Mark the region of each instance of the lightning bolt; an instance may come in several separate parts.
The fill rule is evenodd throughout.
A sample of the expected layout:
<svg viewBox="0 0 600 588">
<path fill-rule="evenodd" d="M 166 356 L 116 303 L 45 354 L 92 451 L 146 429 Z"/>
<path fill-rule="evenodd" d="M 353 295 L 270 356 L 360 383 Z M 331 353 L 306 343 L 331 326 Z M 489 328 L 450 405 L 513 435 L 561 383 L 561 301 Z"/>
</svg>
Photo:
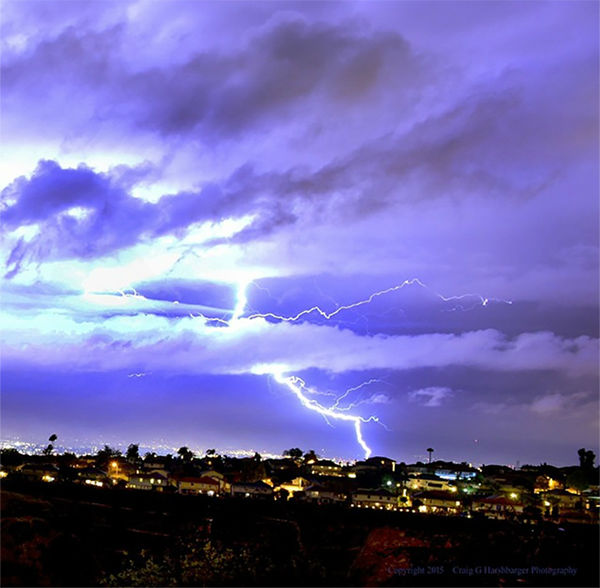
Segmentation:
<svg viewBox="0 0 600 588">
<path fill-rule="evenodd" d="M 339 407 L 339 403 L 344 399 L 352 392 L 356 391 L 368 385 L 375 383 L 384 383 L 381 379 L 371 379 L 358 385 L 350 388 L 345 391 L 342 395 L 337 398 L 334 404 L 330 407 L 333 411 Z M 352 407 L 349 407 L 345 409 L 340 408 L 340 410 L 347 410 Z"/>
<path fill-rule="evenodd" d="M 418 278 L 413 278 L 402 283 L 373 293 L 365 299 L 339 306 L 335 310 L 328 312 L 315 305 L 291 316 L 278 315 L 274 313 L 253 313 L 244 317 L 248 304 L 247 289 L 250 284 L 261 287 L 250 280 L 238 282 L 235 292 L 235 303 L 230 318 L 209 317 L 201 313 L 197 315 L 189 314 L 193 318 L 200 318 L 207 324 L 235 327 L 242 320 L 270 319 L 288 322 L 295 322 L 306 316 L 315 313 L 328 320 L 346 310 L 354 309 L 368 304 L 379 297 L 400 290 L 409 285 L 417 285 L 431 292 L 444 302 L 459 301 L 469 298 L 476 298 L 483 307 L 487 306 L 491 300 L 511 304 L 511 301 L 486 298 L 478 294 L 467 294 L 446 297 L 432 290 Z M 362 429 L 362 424 L 372 422 L 382 424 L 375 415 L 367 418 L 347 413 L 359 403 L 353 403 L 346 407 L 340 407 L 340 402 L 346 398 L 350 393 L 370 384 L 383 381 L 376 379 L 371 379 L 357 386 L 348 389 L 328 408 L 306 395 L 327 395 L 331 394 L 316 391 L 309 388 L 302 378 L 292 375 L 286 375 L 280 367 L 266 366 L 261 373 L 272 376 L 276 382 L 288 388 L 298 399 L 305 408 L 321 415 L 330 426 L 329 419 L 353 423 L 356 439 L 367 459 L 373 452 L 364 440 Z M 145 298 L 131 287 L 133 295 L 126 290 L 118 291 L 123 298 Z M 140 377 L 146 374 L 130 374 L 129 377 Z"/>
<path fill-rule="evenodd" d="M 294 376 L 287 376 L 276 370 L 272 370 L 271 374 L 277 382 L 287 387 L 300 401 L 303 406 L 308 409 L 322 415 L 324 417 L 353 423 L 357 441 L 365 453 L 365 459 L 371 455 L 372 451 L 365 441 L 362 433 L 361 424 L 369 422 L 379 422 L 378 418 L 374 416 L 366 418 L 337 412 L 333 409 L 324 407 L 314 400 L 307 397 L 304 392 L 309 392 L 307 385 L 300 377 Z"/>
<path fill-rule="evenodd" d="M 392 292 L 398 291 L 409 285 L 417 285 L 431 292 L 440 299 L 445 302 L 458 301 L 468 298 L 475 298 L 479 299 L 481 306 L 487 306 L 491 300 L 508 304 L 512 304 L 512 301 L 504 300 L 490 299 L 475 293 L 470 293 L 457 296 L 446 297 L 441 294 L 434 291 L 425 284 L 419 278 L 413 278 L 391 287 L 371 294 L 368 298 L 344 305 L 339 306 L 334 310 L 330 312 L 325 311 L 316 305 L 312 307 L 301 311 L 295 315 L 291 316 L 278 315 L 274 313 L 255 313 L 245 317 L 249 319 L 262 318 L 270 318 L 276 320 L 288 322 L 295 322 L 309 314 L 316 313 L 327 320 L 346 310 L 354 309 L 372 302 L 376 298 Z"/>
<path fill-rule="evenodd" d="M 229 319 L 214 317 L 208 317 L 200 313 L 197 317 L 203 319 L 205 323 L 233 327 L 241 320 L 270 319 L 287 322 L 295 322 L 308 315 L 315 313 L 328 320 L 342 312 L 369 304 L 378 297 L 400 290 L 409 285 L 417 285 L 431 292 L 444 302 L 459 301 L 468 298 L 477 298 L 483 307 L 487 306 L 491 300 L 478 294 L 467 294 L 446 297 L 432 290 L 417 277 L 386 289 L 375 292 L 365 299 L 339 306 L 335 310 L 328 312 L 315 305 L 292 316 L 285 316 L 272 313 L 254 313 L 244 316 L 248 302 L 247 289 L 250 284 L 258 285 L 251 281 L 244 281 L 237 283 L 236 294 L 236 302 Z M 339 406 L 341 401 L 354 391 L 381 380 L 372 379 L 354 387 L 350 388 L 337 398 L 334 404 L 329 409 L 306 395 L 325 394 L 310 389 L 300 377 L 291 375 L 285 375 L 281 369 L 275 367 L 265 366 L 262 373 L 273 377 L 276 382 L 287 387 L 300 401 L 305 408 L 321 415 L 330 426 L 329 419 L 353 423 L 357 442 L 363 450 L 366 458 L 370 456 L 372 451 L 365 441 L 362 432 L 362 423 L 375 422 L 382 424 L 377 417 L 373 416 L 367 418 L 347 413 L 358 404 L 356 402 L 345 408 Z M 511 305 L 512 301 L 496 300 Z"/>
</svg>

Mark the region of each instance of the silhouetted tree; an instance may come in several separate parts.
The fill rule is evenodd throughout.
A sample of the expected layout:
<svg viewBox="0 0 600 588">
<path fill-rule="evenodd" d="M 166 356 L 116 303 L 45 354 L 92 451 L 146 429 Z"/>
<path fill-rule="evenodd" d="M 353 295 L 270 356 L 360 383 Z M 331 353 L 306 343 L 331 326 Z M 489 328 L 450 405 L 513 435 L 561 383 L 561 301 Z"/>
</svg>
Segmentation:
<svg viewBox="0 0 600 588">
<path fill-rule="evenodd" d="M 17 449 L 13 448 L 8 448 L 0 450 L 0 462 L 4 465 L 18 465 L 22 464 L 25 460 L 25 456 L 20 453 Z"/>
<path fill-rule="evenodd" d="M 98 451 L 96 455 L 96 464 L 99 465 L 105 464 L 107 462 L 112 458 L 121 456 L 121 451 L 113 448 L 108 445 L 104 445 L 104 448 Z"/>
<path fill-rule="evenodd" d="M 293 459 L 298 459 L 302 457 L 303 453 L 301 449 L 299 448 L 292 448 L 287 450 L 283 451 L 283 456 L 285 456 L 289 457 Z"/>
<path fill-rule="evenodd" d="M 49 445 L 42 451 L 43 455 L 51 455 L 53 451 L 54 448 L 53 443 L 57 440 L 57 436 L 56 434 L 52 434 L 49 438 Z"/>
<path fill-rule="evenodd" d="M 320 458 L 319 457 L 315 452 L 315 451 L 311 449 L 304 456 L 304 461 L 307 463 L 311 461 L 316 461 Z"/>
<path fill-rule="evenodd" d="M 567 487 L 575 489 L 581 492 L 589 487 L 590 483 L 590 476 L 588 471 L 583 468 L 578 468 L 580 469 L 575 469 L 567 474 L 565 482 Z"/>
<path fill-rule="evenodd" d="M 584 448 L 578 449 L 578 453 L 580 464 L 581 469 L 593 469 L 595 460 L 595 454 L 592 450 L 587 450 Z"/>
<path fill-rule="evenodd" d="M 191 461 L 194 456 L 194 454 L 187 446 L 183 446 L 179 448 L 177 452 L 183 462 L 187 463 Z"/>
<path fill-rule="evenodd" d="M 289 491 L 284 488 L 279 488 L 275 493 L 278 499 L 283 500 L 287 500 L 289 497 Z"/>
<path fill-rule="evenodd" d="M 140 460 L 139 449 L 139 445 L 137 444 L 133 444 L 133 443 L 128 446 L 126 453 L 126 459 L 131 463 L 135 463 Z"/>
</svg>

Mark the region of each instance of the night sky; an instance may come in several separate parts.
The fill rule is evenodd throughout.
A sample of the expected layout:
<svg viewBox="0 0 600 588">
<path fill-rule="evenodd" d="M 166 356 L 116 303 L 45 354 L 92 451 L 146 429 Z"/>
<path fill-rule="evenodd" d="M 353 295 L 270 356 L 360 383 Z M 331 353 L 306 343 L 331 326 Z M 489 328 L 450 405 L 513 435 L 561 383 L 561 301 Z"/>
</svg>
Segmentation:
<svg viewBox="0 0 600 588">
<path fill-rule="evenodd" d="M 598 2 L 259 2 L 33 1 L 3 2 L 1 100 L 2 439 L 42 443 L 54 432 L 64 448 L 89 443 L 252 450 L 275 453 L 297 446 L 329 457 L 364 458 L 355 423 L 372 453 L 408 462 L 426 458 L 430 446 L 436 458 L 478 463 L 576 463 L 580 446 L 598 451 L 598 90 Z"/>
</svg>

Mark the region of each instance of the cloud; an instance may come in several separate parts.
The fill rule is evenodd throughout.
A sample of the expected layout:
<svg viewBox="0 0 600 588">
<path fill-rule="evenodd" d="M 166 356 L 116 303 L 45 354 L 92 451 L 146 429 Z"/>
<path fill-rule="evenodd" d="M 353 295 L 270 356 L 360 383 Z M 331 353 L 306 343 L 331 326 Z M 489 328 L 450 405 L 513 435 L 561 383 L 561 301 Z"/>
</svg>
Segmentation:
<svg viewBox="0 0 600 588">
<path fill-rule="evenodd" d="M 578 409 L 583 404 L 590 401 L 589 395 L 583 392 L 577 392 L 569 394 L 565 394 L 558 392 L 551 392 L 539 396 L 529 404 L 529 409 L 533 412 L 543 416 L 548 415 L 552 416 L 561 413 L 567 413 Z"/>
<path fill-rule="evenodd" d="M 129 367 L 137 371 L 162 370 L 186 373 L 212 373 L 217 374 L 268 373 L 274 370 L 296 372 L 314 368 L 333 373 L 379 369 L 401 370 L 451 366 L 465 366 L 494 371 L 522 371 L 537 370 L 563 372 L 573 376 L 597 374 L 598 340 L 584 336 L 568 339 L 547 332 L 525 333 L 510 339 L 493 329 L 455 334 L 430 333 L 421 335 L 360 336 L 347 329 L 309 324 L 269 323 L 261 319 L 243 319 L 233 327 L 217 328 L 205 325 L 202 319 L 171 319 L 148 315 L 110 317 L 100 324 L 49 315 L 42 318 L 4 317 L 5 359 L 64 366 L 69 369 L 117 369 Z M 59 343 L 55 343 L 56 331 L 64 334 Z M 38 331 L 34 339 L 26 336 L 34 330 Z"/>
<path fill-rule="evenodd" d="M 453 392 L 451 388 L 443 387 L 429 387 L 409 392 L 409 398 L 414 401 L 422 403 L 426 407 L 440 407 L 443 401 L 453 396 Z"/>
<path fill-rule="evenodd" d="M 77 122 L 76 132 L 81 134 L 85 120 L 95 119 L 102 125 L 117 121 L 166 136 L 194 134 L 203 141 L 234 137 L 299 112 L 305 100 L 322 100 L 349 108 L 372 99 L 384 80 L 398 91 L 398 101 L 414 88 L 423 65 L 398 33 L 371 31 L 355 22 L 340 23 L 312 22 L 289 13 L 273 17 L 246 40 L 230 45 L 228 53 L 201 47 L 180 63 L 136 67 L 121 58 L 128 50 L 133 30 L 121 24 L 99 31 L 68 27 L 53 38 L 43 40 L 33 49 L 10 57 L 3 67 L 5 106 L 13 117 L 18 114 L 18 99 L 31 100 L 28 90 L 44 82 L 51 90 L 47 96 L 48 104 L 33 111 L 38 115 L 63 100 L 71 85 L 77 85 L 81 101 L 66 116 Z M 52 126 L 65 124 L 60 118 L 51 122 Z"/>
</svg>

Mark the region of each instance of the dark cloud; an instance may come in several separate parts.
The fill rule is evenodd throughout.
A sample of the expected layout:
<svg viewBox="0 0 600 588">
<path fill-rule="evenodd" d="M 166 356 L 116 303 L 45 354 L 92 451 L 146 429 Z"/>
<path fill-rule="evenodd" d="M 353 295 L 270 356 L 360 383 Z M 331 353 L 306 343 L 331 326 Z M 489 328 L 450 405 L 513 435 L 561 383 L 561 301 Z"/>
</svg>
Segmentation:
<svg viewBox="0 0 600 588">
<path fill-rule="evenodd" d="M 21 389 L 33 400 L 52 390 L 41 404 L 59 421 L 87 417 L 85 433 L 106 427 L 94 410 L 104 389 L 139 394 L 122 412 L 148 418 L 147 408 L 186 406 L 168 413 L 195 435 L 192 416 L 201 403 L 214 407 L 215 436 L 238 436 L 231 422 L 232 405 L 248 426 L 264 422 L 272 448 L 286 429 L 320 434 L 324 445 L 348 453 L 348 435 L 318 429 L 286 388 L 267 376 L 247 376 L 273 362 L 323 391 L 338 393 L 369 377 L 388 381 L 382 388 L 360 388 L 357 413 L 376 412 L 395 434 L 374 425 L 363 432 L 378 451 L 405 458 L 427 446 L 459 448 L 462 461 L 477 437 L 488 440 L 487 454 L 516 456 L 525 443 L 538 443 L 529 455 L 552 461 L 543 451 L 551 445 L 562 456 L 594 439 L 596 406 L 598 314 L 598 7 L 593 3 L 261 3 L 178 3 L 178 10 L 159 2 L 8 2 L 2 25 L 2 131 L 7 144 L 0 209 L 6 281 L 3 291 L 3 356 L 15 370 L 6 383 L 10 422 L 29 432 L 30 409 L 18 400 Z M 327 320 L 314 313 L 297 322 L 255 319 L 216 329 L 198 316 L 229 317 L 236 302 L 237 282 L 257 276 L 248 289 L 248 310 L 290 316 L 316 304 L 329 311 L 417 276 L 430 287 L 396 290 Z M 233 222 L 190 234 L 191 225 L 252 218 L 241 228 Z M 81 410 L 73 413 L 61 389 L 69 384 Z M 152 429 L 172 438 L 177 427 L 153 421 Z M 164 391 L 178 389 L 177 403 L 167 393 L 154 403 L 157 380 Z M 39 392 L 23 384 L 39 376 Z M 231 380 L 224 396 L 221 384 L 226 373 Z M 126 374 L 143 372 L 153 376 L 129 379 Z M 119 432 L 133 429 L 124 417 Z"/>
<path fill-rule="evenodd" d="M 338 106 L 363 105 L 374 98 L 373 92 L 381 92 L 381 84 L 398 92 L 398 102 L 421 86 L 424 66 L 400 35 L 366 30 L 356 24 L 309 23 L 303 19 L 287 16 L 264 28 L 243 46 L 234 47 L 226 54 L 206 50 L 195 54 L 181 64 L 149 67 L 139 70 L 128 68 L 118 58 L 125 50 L 123 25 L 100 31 L 81 31 L 71 26 L 54 38 L 42 41 L 33 49 L 11 59 L 2 67 L 4 108 L 16 115 L 22 101 L 33 102 L 43 94 L 46 101 L 56 107 L 64 100 L 73 97 L 72 88 L 83 98 L 83 104 L 74 105 L 76 112 L 81 110 L 81 123 L 92 118 L 100 125 L 117 121 L 155 131 L 167 136 L 194 133 L 202 141 L 220 140 L 272 124 L 286 116 L 304 115 L 307 101 L 331 102 L 330 116 L 335 116 Z M 55 119 L 48 122 L 61 128 L 70 127 L 75 113 L 54 110 Z M 46 115 L 48 106 L 33 108 L 33 116 Z"/>
</svg>

